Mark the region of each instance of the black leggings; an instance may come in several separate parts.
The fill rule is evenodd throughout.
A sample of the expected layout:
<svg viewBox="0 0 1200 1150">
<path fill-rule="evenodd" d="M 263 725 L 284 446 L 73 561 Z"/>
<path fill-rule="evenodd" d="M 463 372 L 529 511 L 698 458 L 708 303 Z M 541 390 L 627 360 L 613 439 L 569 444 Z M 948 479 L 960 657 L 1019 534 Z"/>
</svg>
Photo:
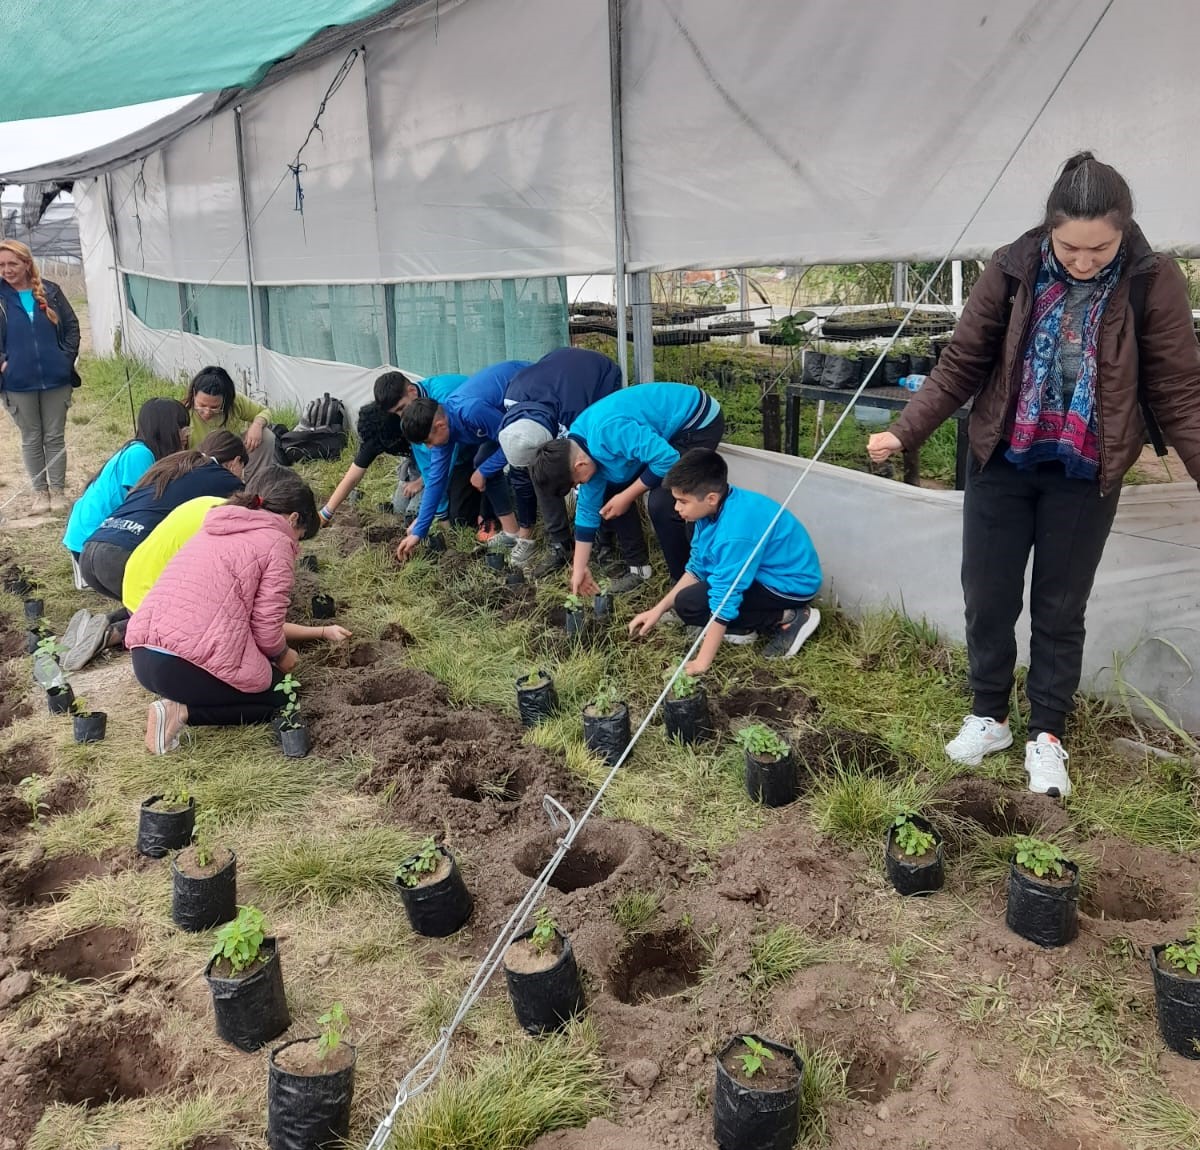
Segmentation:
<svg viewBox="0 0 1200 1150">
<path fill-rule="evenodd" d="M 241 692 L 184 659 L 145 647 L 135 647 L 132 652 L 132 664 L 135 675 L 141 685 L 153 693 L 188 707 L 188 724 L 199 726 L 233 726 L 268 722 L 284 703 L 283 697 L 273 689 L 282 679 L 282 674 L 273 666 L 271 687 L 264 691 L 255 693 Z"/>
<path fill-rule="evenodd" d="M 802 610 L 811 602 L 811 598 L 793 598 L 778 593 L 757 582 L 752 582 L 742 595 L 738 614 L 726 628 L 732 633 L 765 632 L 778 625 L 788 610 Z M 710 589 L 706 580 L 690 584 L 677 593 L 674 602 L 674 610 L 684 624 L 691 626 L 702 626 L 707 623 L 711 613 L 709 602 Z"/>
</svg>

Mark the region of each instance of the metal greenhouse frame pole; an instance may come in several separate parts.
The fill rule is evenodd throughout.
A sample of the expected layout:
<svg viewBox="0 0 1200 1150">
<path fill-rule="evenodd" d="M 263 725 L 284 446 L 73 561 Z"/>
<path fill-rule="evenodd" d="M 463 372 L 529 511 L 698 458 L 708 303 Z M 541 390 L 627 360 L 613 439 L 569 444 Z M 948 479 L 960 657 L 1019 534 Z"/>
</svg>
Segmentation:
<svg viewBox="0 0 1200 1150">
<path fill-rule="evenodd" d="M 251 341 L 254 353 L 254 375 L 256 390 L 262 395 L 260 353 L 255 296 L 254 272 L 251 242 L 251 233 L 244 153 L 242 120 L 243 110 L 240 104 L 234 107 L 234 131 L 239 197 L 243 227 L 243 238 L 246 262 L 247 294 Z"/>
<path fill-rule="evenodd" d="M 614 278 L 617 314 L 617 362 L 620 367 L 623 383 L 627 383 L 626 372 L 626 355 L 627 349 L 625 219 L 623 188 L 623 146 L 621 104 L 621 0 L 608 0 L 612 153 L 614 196 L 614 216 L 615 250 Z"/>
</svg>

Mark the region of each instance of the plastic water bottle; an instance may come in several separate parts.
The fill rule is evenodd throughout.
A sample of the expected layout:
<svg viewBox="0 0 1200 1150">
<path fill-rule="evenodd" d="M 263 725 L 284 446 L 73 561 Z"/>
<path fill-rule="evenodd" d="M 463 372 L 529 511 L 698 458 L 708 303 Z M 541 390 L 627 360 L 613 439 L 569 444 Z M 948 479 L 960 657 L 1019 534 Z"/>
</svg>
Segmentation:
<svg viewBox="0 0 1200 1150">
<path fill-rule="evenodd" d="M 921 374 L 912 374 L 901 378 L 898 382 L 898 386 L 904 389 L 914 392 L 919 391 L 928 376 Z"/>
</svg>

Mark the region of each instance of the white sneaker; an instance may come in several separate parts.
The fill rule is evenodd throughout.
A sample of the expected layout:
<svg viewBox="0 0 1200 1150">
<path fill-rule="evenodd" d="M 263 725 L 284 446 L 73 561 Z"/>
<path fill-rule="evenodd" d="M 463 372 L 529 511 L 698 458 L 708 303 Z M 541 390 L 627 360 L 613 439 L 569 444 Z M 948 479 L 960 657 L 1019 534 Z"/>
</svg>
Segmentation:
<svg viewBox="0 0 1200 1150">
<path fill-rule="evenodd" d="M 954 762 L 968 766 L 979 766 L 984 756 L 1011 747 L 1013 740 L 1009 724 L 998 722 L 992 718 L 968 715 L 963 721 L 958 735 L 945 745 L 945 753 Z"/>
<path fill-rule="evenodd" d="M 753 631 L 741 632 L 733 632 L 727 631 L 723 637 L 723 642 L 734 646 L 747 645 L 753 644 L 757 640 L 758 636 L 757 632 Z"/>
<path fill-rule="evenodd" d="M 1031 792 L 1043 794 L 1053 798 L 1067 798 L 1072 790 L 1066 766 L 1069 756 L 1058 738 L 1044 731 L 1037 739 L 1026 743 L 1025 768 L 1029 778 L 1028 788 Z"/>
<path fill-rule="evenodd" d="M 510 566 L 521 568 L 531 563 L 538 550 L 538 545 L 535 540 L 531 539 L 518 539 L 512 548 L 509 558 Z"/>
</svg>

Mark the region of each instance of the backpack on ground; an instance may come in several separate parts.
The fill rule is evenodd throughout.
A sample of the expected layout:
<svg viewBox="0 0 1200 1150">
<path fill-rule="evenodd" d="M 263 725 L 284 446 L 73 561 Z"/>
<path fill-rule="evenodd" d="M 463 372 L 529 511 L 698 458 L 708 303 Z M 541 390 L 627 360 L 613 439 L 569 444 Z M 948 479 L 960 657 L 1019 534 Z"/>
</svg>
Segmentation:
<svg viewBox="0 0 1200 1150">
<path fill-rule="evenodd" d="M 278 462 L 288 466 L 301 461 L 337 459 L 345 448 L 347 440 L 347 411 L 342 401 L 327 392 L 308 404 L 296 428 L 289 431 L 277 429 L 275 442 Z"/>
</svg>

